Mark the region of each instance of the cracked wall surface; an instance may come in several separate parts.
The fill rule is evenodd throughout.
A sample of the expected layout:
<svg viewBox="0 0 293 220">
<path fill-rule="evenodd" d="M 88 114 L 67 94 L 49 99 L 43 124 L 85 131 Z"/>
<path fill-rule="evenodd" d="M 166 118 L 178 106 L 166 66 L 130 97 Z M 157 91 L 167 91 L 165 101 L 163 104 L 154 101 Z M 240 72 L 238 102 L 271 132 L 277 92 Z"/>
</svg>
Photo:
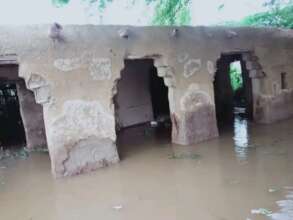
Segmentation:
<svg viewBox="0 0 293 220">
<path fill-rule="evenodd" d="M 223 53 L 227 54 L 236 52 L 243 54 L 252 82 L 255 121 L 263 123 L 269 123 L 293 116 L 292 92 L 293 86 L 293 30 L 254 28 L 192 27 L 146 27 L 80 25 L 82 26 L 64 26 L 59 34 L 61 38 L 55 39 L 48 35 L 51 25 L 37 26 L 0 27 L 0 65 L 2 56 L 8 56 L 13 55 L 19 65 L 19 76 L 25 79 L 27 87 L 32 91 L 37 102 L 43 106 L 45 126 L 53 173 L 57 177 L 68 176 L 90 171 L 119 161 L 116 147 L 115 122 L 113 99 L 116 84 L 124 67 L 124 59 L 139 59 L 148 58 L 153 59 L 159 76 L 164 78 L 164 82 L 169 89 L 169 100 L 172 122 L 172 141 L 181 144 L 193 144 L 216 137 L 218 133 L 215 109 L 213 84 L 216 68 L 216 63 Z M 281 90 L 280 85 L 282 72 L 287 73 L 286 82 L 287 90 Z"/>
<path fill-rule="evenodd" d="M 291 89 L 288 89 L 284 90 L 278 92 L 280 93 L 273 95 L 262 95 L 258 97 L 256 109 L 256 120 L 259 122 L 268 124 L 271 123 L 285 119 L 286 119 L 293 116 L 293 90 Z"/>
<path fill-rule="evenodd" d="M 114 128 L 115 124 L 113 115 L 106 112 L 101 104 L 97 101 L 93 101 L 89 102 L 81 100 L 75 100 L 73 101 L 66 101 L 63 107 L 62 114 L 53 121 L 52 121 L 47 130 L 50 141 L 55 147 L 51 152 L 51 158 L 56 162 L 52 165 L 54 169 L 54 173 L 57 177 L 78 174 L 84 171 L 92 170 L 107 164 L 115 163 L 119 161 L 118 154 L 115 145 L 115 139 L 116 137 Z"/>
</svg>

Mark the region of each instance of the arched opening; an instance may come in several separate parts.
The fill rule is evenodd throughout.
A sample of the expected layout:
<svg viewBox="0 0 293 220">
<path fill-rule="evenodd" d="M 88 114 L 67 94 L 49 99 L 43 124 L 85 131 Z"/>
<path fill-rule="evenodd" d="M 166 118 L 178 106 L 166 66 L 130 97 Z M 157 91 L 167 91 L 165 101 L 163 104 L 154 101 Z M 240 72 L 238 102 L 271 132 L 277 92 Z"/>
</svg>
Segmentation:
<svg viewBox="0 0 293 220">
<path fill-rule="evenodd" d="M 168 97 L 168 88 L 164 83 L 164 79 L 158 76 L 156 67 L 154 65 L 154 59 L 128 59 L 124 61 L 125 63 L 125 67 L 121 72 L 121 78 L 117 84 L 117 93 L 114 99 L 116 122 L 117 144 L 119 153 L 121 158 L 126 157 L 129 151 L 133 152 L 147 147 L 149 143 L 153 143 L 152 147 L 162 144 L 170 143 L 171 139 L 171 125 L 169 104 Z"/>
<path fill-rule="evenodd" d="M 34 94 L 26 88 L 24 80 L 18 76 L 18 65 L 14 63 L 0 64 L 0 147 L 9 150 L 17 150 L 24 147 L 30 148 L 47 147 L 43 115 L 42 106 L 35 102 Z"/>
<path fill-rule="evenodd" d="M 217 62 L 217 70 L 215 76 L 214 85 L 214 89 L 216 109 L 217 121 L 220 134 L 222 130 L 228 128 L 235 126 L 234 122 L 244 119 L 245 120 L 253 120 L 253 101 L 252 84 L 251 79 L 249 76 L 249 71 L 247 70 L 245 61 L 244 61 L 241 53 L 233 53 L 229 54 L 222 54 L 221 57 Z"/>
</svg>

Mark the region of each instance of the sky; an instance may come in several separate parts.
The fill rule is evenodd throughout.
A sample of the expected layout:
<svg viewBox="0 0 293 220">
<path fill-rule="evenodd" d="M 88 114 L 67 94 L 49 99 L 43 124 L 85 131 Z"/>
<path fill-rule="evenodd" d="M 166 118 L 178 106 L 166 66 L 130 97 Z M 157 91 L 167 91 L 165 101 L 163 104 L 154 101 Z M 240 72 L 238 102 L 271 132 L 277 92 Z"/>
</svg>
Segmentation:
<svg viewBox="0 0 293 220">
<path fill-rule="evenodd" d="M 0 0 L 0 24 L 11 25 L 36 24 L 46 24 L 56 22 L 63 24 L 116 24 L 139 25 L 148 25 L 153 14 L 153 10 L 151 6 L 147 6 L 143 0 L 137 1 L 139 3 L 134 6 L 129 3 L 133 0 L 114 0 L 114 3 L 110 4 L 104 12 L 104 15 L 101 20 L 101 14 L 97 8 L 98 7 L 88 7 L 88 5 L 81 0 L 73 0 L 67 5 L 58 9 L 52 5 L 51 0 Z M 211 25 L 220 23 L 225 21 L 238 20 L 246 16 L 263 10 L 262 4 L 264 0 L 193 0 L 191 5 L 192 17 L 192 25 Z M 224 3 L 225 7 L 221 10 L 217 8 Z"/>
</svg>

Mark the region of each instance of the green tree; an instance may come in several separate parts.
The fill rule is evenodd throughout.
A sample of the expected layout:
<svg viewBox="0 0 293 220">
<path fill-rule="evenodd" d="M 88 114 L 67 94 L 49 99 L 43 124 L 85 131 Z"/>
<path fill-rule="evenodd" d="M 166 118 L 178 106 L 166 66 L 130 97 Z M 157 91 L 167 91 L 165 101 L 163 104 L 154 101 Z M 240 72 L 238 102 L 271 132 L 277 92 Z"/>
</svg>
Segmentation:
<svg viewBox="0 0 293 220">
<path fill-rule="evenodd" d="M 147 4 L 154 4 L 155 9 L 155 13 L 153 18 L 150 24 L 157 25 L 186 25 L 190 24 L 191 20 L 190 8 L 191 0 L 145 0 Z M 98 7 L 101 12 L 107 7 L 107 4 L 111 3 L 115 0 L 80 0 L 91 5 L 97 5 L 93 3 L 98 3 Z M 54 6 L 58 7 L 62 7 L 70 2 L 70 0 L 51 0 Z M 137 0 L 132 0 L 132 4 L 136 4 Z"/>
<path fill-rule="evenodd" d="M 293 2 L 292 0 L 288 1 L 280 0 L 269 0 L 265 2 L 264 6 L 265 6 L 267 10 L 265 12 L 259 13 L 249 16 L 245 18 L 239 23 L 240 25 L 251 26 L 260 26 L 288 28 L 293 28 Z"/>
<path fill-rule="evenodd" d="M 243 87 L 243 83 L 242 72 L 240 65 L 238 68 L 237 65 L 233 65 L 233 62 L 230 66 L 229 71 L 229 75 L 231 84 L 233 91 L 237 91 L 239 89 Z"/>
<path fill-rule="evenodd" d="M 159 0 L 156 7 L 155 14 L 154 18 L 153 19 L 152 24 L 157 25 L 186 25 L 190 24 L 191 19 L 190 10 L 190 0 Z"/>
<path fill-rule="evenodd" d="M 52 0 L 52 4 L 57 7 L 61 7 L 69 3 L 70 0 Z"/>
</svg>

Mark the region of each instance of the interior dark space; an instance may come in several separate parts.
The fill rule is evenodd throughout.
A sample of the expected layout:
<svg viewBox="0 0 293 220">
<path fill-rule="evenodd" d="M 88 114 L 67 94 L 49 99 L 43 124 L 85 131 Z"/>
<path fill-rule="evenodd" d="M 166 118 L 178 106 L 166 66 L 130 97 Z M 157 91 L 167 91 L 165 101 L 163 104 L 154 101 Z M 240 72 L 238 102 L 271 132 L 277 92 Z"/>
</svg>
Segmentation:
<svg viewBox="0 0 293 220">
<path fill-rule="evenodd" d="M 19 102 L 17 93 L 16 84 L 15 82 L 4 81 L 0 81 L 0 139 L 1 147 L 7 148 L 13 146 L 13 147 L 25 145 L 25 133 L 20 112 Z"/>
<path fill-rule="evenodd" d="M 217 61 L 217 71 L 215 76 L 214 87 L 217 120 L 220 133 L 223 128 L 229 128 L 233 127 L 235 117 L 240 118 L 251 120 L 253 119 L 253 113 L 252 86 L 250 78 L 241 54 L 222 54 L 221 58 Z"/>
<path fill-rule="evenodd" d="M 121 150 L 124 145 L 128 147 L 133 145 L 138 149 L 150 141 L 154 141 L 162 143 L 169 143 L 171 138 L 171 126 L 169 105 L 168 96 L 168 88 L 165 86 L 163 78 L 158 77 L 156 68 L 152 59 L 138 59 L 136 60 L 125 60 L 125 67 L 121 72 L 121 78 L 117 85 L 117 94 L 114 99 L 115 106 L 116 124 L 117 142 L 120 156 L 124 157 L 125 149 Z"/>
</svg>

